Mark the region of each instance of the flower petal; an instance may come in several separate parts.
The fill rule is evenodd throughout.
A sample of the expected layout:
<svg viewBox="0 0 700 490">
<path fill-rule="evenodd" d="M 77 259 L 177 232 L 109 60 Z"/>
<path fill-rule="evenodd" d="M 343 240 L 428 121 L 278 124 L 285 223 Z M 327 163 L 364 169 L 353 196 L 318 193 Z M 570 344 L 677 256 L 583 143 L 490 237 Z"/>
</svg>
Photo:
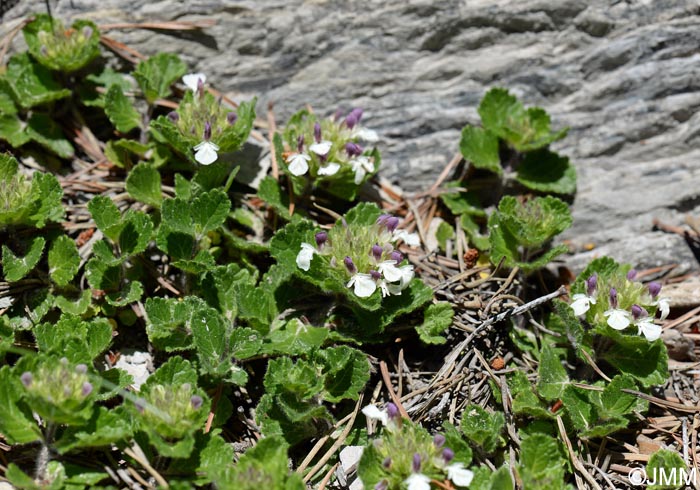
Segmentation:
<svg viewBox="0 0 700 490">
<path fill-rule="evenodd" d="M 361 127 L 359 127 L 353 132 L 354 136 L 364 141 L 371 143 L 377 142 L 379 139 L 378 134 L 373 130 Z"/>
<path fill-rule="evenodd" d="M 396 282 L 401 280 L 403 276 L 401 270 L 395 265 L 396 261 L 392 260 L 388 260 L 380 263 L 377 268 L 378 270 L 388 282 Z"/>
<path fill-rule="evenodd" d="M 662 331 L 662 327 L 660 325 L 656 325 L 651 319 L 645 317 L 645 319 L 637 323 L 638 329 L 638 333 L 643 334 L 648 341 L 652 342 L 656 340 L 660 337 Z"/>
<path fill-rule="evenodd" d="M 392 237 L 392 241 L 397 241 L 401 240 L 409 246 L 412 247 L 416 247 L 420 246 L 420 236 L 416 233 L 409 233 L 404 230 L 395 230 Z"/>
<path fill-rule="evenodd" d="M 331 162 L 324 166 L 319 167 L 318 171 L 318 175 L 329 175 L 327 176 L 333 175 L 339 171 L 340 167 L 339 163 Z"/>
<path fill-rule="evenodd" d="M 604 316 L 608 318 L 607 323 L 610 327 L 616 330 L 623 330 L 630 325 L 630 315 L 627 311 L 618 309 L 609 310 L 604 312 Z"/>
<path fill-rule="evenodd" d="M 288 157 L 287 161 L 289 170 L 294 176 L 299 176 L 303 175 L 307 173 L 309 168 L 308 162 L 311 158 L 307 155 L 302 153 L 294 153 Z"/>
<path fill-rule="evenodd" d="M 354 291 L 355 295 L 361 298 L 365 298 L 371 296 L 375 292 L 377 285 L 374 279 L 369 274 L 357 273 L 351 279 L 348 283 L 347 287 L 354 287 Z"/>
<path fill-rule="evenodd" d="M 464 468 L 463 463 L 457 462 L 447 467 L 448 478 L 457 486 L 465 487 L 469 486 L 473 479 L 474 474 L 471 470 Z"/>
<path fill-rule="evenodd" d="M 385 427 L 388 423 L 388 411 L 380 409 L 374 405 L 369 405 L 362 408 L 362 413 L 368 418 L 382 421 L 381 422 Z"/>
<path fill-rule="evenodd" d="M 191 73 L 183 76 L 182 79 L 183 83 L 191 90 L 196 93 L 198 86 L 198 82 L 201 78 L 202 83 L 206 83 L 206 75 L 202 73 Z"/>
<path fill-rule="evenodd" d="M 430 483 L 431 479 L 427 476 L 419 473 L 413 473 L 405 480 L 408 490 L 430 490 L 431 486 Z"/>
<path fill-rule="evenodd" d="M 305 271 L 309 271 L 311 261 L 316 250 L 313 246 L 307 243 L 301 243 L 301 249 L 296 258 L 296 263 L 299 268 Z"/>
<path fill-rule="evenodd" d="M 669 314 L 670 312 L 670 306 L 669 302 L 667 298 L 660 298 L 658 301 L 658 308 L 660 312 L 660 319 L 664 321 Z"/>
<path fill-rule="evenodd" d="M 196 161 L 202 165 L 209 165 L 216 161 L 219 158 L 217 152 L 220 148 L 215 144 L 209 141 L 203 141 L 194 147 L 195 153 L 194 157 Z"/>
<path fill-rule="evenodd" d="M 590 308 L 591 303 L 595 304 L 596 302 L 595 298 L 580 293 L 574 295 L 573 298 L 574 301 L 569 305 L 573 309 L 575 316 L 581 316 L 585 314 Z"/>
<path fill-rule="evenodd" d="M 328 155 L 332 146 L 332 142 L 323 140 L 319 143 L 315 143 L 309 146 L 309 150 L 320 156 Z"/>
</svg>

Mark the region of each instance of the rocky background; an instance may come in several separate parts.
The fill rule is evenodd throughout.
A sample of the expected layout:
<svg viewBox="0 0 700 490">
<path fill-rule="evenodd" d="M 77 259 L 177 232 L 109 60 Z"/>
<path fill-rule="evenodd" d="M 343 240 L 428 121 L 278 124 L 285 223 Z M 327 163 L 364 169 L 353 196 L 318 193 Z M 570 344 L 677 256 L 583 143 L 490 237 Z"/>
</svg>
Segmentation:
<svg viewBox="0 0 700 490">
<path fill-rule="evenodd" d="M 569 136 L 557 144 L 556 150 L 570 157 L 578 169 L 579 188 L 573 205 L 574 225 L 564 236 L 578 252 L 565 260 L 578 271 L 594 256 L 607 254 L 641 268 L 678 263 L 676 274 L 699 269 L 692 250 L 681 236 L 654 230 L 652 219 L 682 226 L 686 215 L 700 215 L 700 3 L 695 0 L 543 0 L 258 0 L 234 1 L 60 0 L 53 10 L 62 17 L 88 17 L 99 23 L 215 19 L 217 24 L 198 32 L 173 32 L 138 29 L 113 29 L 107 34 L 146 54 L 162 51 L 178 52 L 194 71 L 204 71 L 213 85 L 238 100 L 258 96 L 260 113 L 273 101 L 278 123 L 308 103 L 321 113 L 333 113 L 336 108 L 365 107 L 365 123 L 382 135 L 383 175 L 410 192 L 428 187 L 457 151 L 462 126 L 479 121 L 475 110 L 481 97 L 492 86 L 508 87 L 528 105 L 540 105 L 550 112 L 555 127 L 570 126 Z M 21 16 L 45 10 L 41 1 L 22 1 L 7 13 L 0 31 L 7 32 Z"/>
</svg>

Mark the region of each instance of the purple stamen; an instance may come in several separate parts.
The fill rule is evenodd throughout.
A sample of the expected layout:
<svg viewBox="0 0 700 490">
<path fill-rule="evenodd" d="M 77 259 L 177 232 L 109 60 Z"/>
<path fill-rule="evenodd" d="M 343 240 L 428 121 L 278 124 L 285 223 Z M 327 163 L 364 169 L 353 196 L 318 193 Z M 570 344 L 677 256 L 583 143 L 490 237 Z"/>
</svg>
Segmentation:
<svg viewBox="0 0 700 490">
<path fill-rule="evenodd" d="M 595 291 L 597 287 L 597 274 L 593 274 L 593 275 L 589 277 L 586 281 L 587 291 L 588 296 L 592 296 Z"/>
<path fill-rule="evenodd" d="M 83 397 L 87 397 L 93 390 L 93 386 L 92 384 L 88 382 L 83 382 L 81 390 L 81 394 Z"/>
<path fill-rule="evenodd" d="M 304 137 L 303 135 L 299 135 L 297 139 L 297 151 L 298 153 L 302 153 L 303 152 L 304 142 Z"/>
<path fill-rule="evenodd" d="M 635 269 L 631 269 L 627 274 L 626 276 L 627 280 L 632 281 L 636 278 L 637 274 L 637 272 Z"/>
<path fill-rule="evenodd" d="M 322 136 L 321 127 L 320 123 L 316 122 L 314 126 L 314 136 L 316 143 L 320 143 L 322 140 Z"/>
<path fill-rule="evenodd" d="M 447 446 L 444 450 L 443 448 L 442 456 L 445 463 L 449 463 L 454 457 L 454 451 L 448 447 Z"/>
<path fill-rule="evenodd" d="M 361 155 L 363 151 L 363 148 L 359 145 L 355 143 L 351 142 L 347 142 L 345 146 L 345 149 L 348 154 L 348 155 L 352 157 Z"/>
<path fill-rule="evenodd" d="M 232 111 L 227 114 L 227 121 L 229 125 L 233 125 L 237 120 L 237 113 L 236 113 Z"/>
<path fill-rule="evenodd" d="M 207 121 L 205 124 L 203 137 L 205 141 L 208 141 L 211 137 L 211 124 Z"/>
<path fill-rule="evenodd" d="M 344 263 L 348 271 L 352 274 L 356 273 L 358 271 L 357 270 L 352 259 L 348 256 L 347 255 L 344 259 Z"/>
<path fill-rule="evenodd" d="M 414 473 L 419 473 L 421 466 L 421 458 L 420 454 L 416 453 L 414 453 L 412 461 L 412 469 Z"/>
<path fill-rule="evenodd" d="M 617 292 L 615 288 L 611 288 L 609 294 L 610 305 L 612 309 L 617 309 L 618 305 L 618 297 Z"/>
<path fill-rule="evenodd" d="M 32 373 L 27 371 L 23 373 L 20 377 L 20 379 L 22 383 L 25 387 L 29 387 L 32 383 L 33 379 L 33 377 Z"/>
<path fill-rule="evenodd" d="M 433 443 L 436 448 L 440 448 L 445 444 L 446 440 L 445 436 L 441 434 L 436 434 L 433 439 Z"/>
<path fill-rule="evenodd" d="M 654 299 L 659 295 L 662 285 L 657 282 L 652 282 L 648 284 L 649 293 L 652 299 Z"/>
<path fill-rule="evenodd" d="M 374 257 L 376 261 L 380 261 L 383 254 L 383 248 L 377 244 L 374 244 L 371 249 L 371 253 Z"/>
<path fill-rule="evenodd" d="M 403 260 L 404 259 L 403 254 L 397 251 L 393 251 L 390 255 L 391 260 L 393 260 L 398 264 L 400 264 Z"/>
<path fill-rule="evenodd" d="M 167 116 L 170 121 L 174 123 L 178 122 L 180 118 L 179 113 L 175 111 L 172 111 L 168 113 Z"/>
<path fill-rule="evenodd" d="M 201 396 L 197 395 L 193 395 L 190 400 L 191 405 L 193 409 L 197 410 L 202 407 L 203 401 L 203 400 Z"/>
<path fill-rule="evenodd" d="M 315 240 L 318 247 L 321 248 L 326 242 L 328 238 L 328 234 L 326 232 L 322 231 L 315 234 Z"/>
</svg>

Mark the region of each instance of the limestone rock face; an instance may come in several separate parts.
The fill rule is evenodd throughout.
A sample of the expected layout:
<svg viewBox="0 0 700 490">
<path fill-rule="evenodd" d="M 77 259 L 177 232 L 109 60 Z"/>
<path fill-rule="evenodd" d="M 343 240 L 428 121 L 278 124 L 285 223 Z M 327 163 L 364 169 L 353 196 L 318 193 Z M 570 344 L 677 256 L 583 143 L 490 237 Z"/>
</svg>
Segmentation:
<svg viewBox="0 0 700 490">
<path fill-rule="evenodd" d="M 217 24 L 200 32 L 113 29 L 108 34 L 146 54 L 164 50 L 178 53 L 195 70 L 207 73 L 213 85 L 239 99 L 259 97 L 259 112 L 273 101 L 279 123 L 307 103 L 323 114 L 358 106 L 365 108 L 364 122 L 382 135 L 383 175 L 411 192 L 428 186 L 457 151 L 461 127 L 477 122 L 476 105 L 491 86 L 506 86 L 528 105 L 540 105 L 551 113 L 554 127 L 570 126 L 569 137 L 556 144 L 556 150 L 570 157 L 579 171 L 579 189 L 573 205 L 574 225 L 565 236 L 578 251 L 591 242 L 593 251 L 576 253 L 566 261 L 577 271 L 593 256 L 607 254 L 641 268 L 678 262 L 680 271 L 697 267 L 697 262 L 683 238 L 653 230 L 652 218 L 679 225 L 685 213 L 699 212 L 700 194 L 700 7 L 696 0 L 554 0 L 349 0 L 341 2 L 330 0 L 160 0 L 60 0 L 54 9 L 58 15 L 88 17 L 99 23 L 216 19 Z M 6 14 L 2 30 L 7 32 L 17 17 L 44 9 L 42 1 L 25 1 Z"/>
</svg>

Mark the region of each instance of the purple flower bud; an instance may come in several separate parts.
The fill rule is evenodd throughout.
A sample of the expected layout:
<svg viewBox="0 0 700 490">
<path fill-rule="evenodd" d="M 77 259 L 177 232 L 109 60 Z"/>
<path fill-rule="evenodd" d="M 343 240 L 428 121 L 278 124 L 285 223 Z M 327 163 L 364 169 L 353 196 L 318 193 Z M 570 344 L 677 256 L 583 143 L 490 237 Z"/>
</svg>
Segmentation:
<svg viewBox="0 0 700 490">
<path fill-rule="evenodd" d="M 383 249 L 380 245 L 376 244 L 374 245 L 373 245 L 371 249 L 371 253 L 377 261 L 381 260 L 381 258 L 383 254 Z"/>
<path fill-rule="evenodd" d="M 441 434 L 436 434 L 433 439 L 433 443 L 436 448 L 440 448 L 445 444 L 446 440 L 445 436 Z"/>
<path fill-rule="evenodd" d="M 442 456 L 445 463 L 449 463 L 454 457 L 454 451 L 448 447 L 447 446 L 444 450 L 443 448 Z"/>
<path fill-rule="evenodd" d="M 391 260 L 397 261 L 395 262 L 398 264 L 400 264 L 403 260 L 404 258 L 402 253 L 398 251 L 392 251 L 390 255 Z"/>
<path fill-rule="evenodd" d="M 385 224 L 386 220 L 391 217 L 393 216 L 389 214 L 382 214 L 377 218 L 376 222 L 378 225 L 382 225 Z"/>
<path fill-rule="evenodd" d="M 626 277 L 629 281 L 633 281 L 636 277 L 637 276 L 637 272 L 635 269 L 631 269 L 627 274 Z"/>
<path fill-rule="evenodd" d="M 615 288 L 611 288 L 609 293 L 609 297 L 610 305 L 612 309 L 616 309 L 618 306 L 618 297 L 617 292 Z"/>
<path fill-rule="evenodd" d="M 33 379 L 33 376 L 31 372 L 25 371 L 20 377 L 20 379 L 22 383 L 25 387 L 29 387 L 32 383 Z"/>
<path fill-rule="evenodd" d="M 135 407 L 139 413 L 144 413 L 146 405 L 146 400 L 142 398 L 138 398 L 134 403 Z"/>
<path fill-rule="evenodd" d="M 82 35 L 86 38 L 91 38 L 93 33 L 93 29 L 89 26 L 84 26 L 82 30 Z"/>
<path fill-rule="evenodd" d="M 168 119 L 172 122 L 175 123 L 176 123 L 179 121 L 180 117 L 178 112 L 176 111 L 172 111 L 167 114 Z"/>
<path fill-rule="evenodd" d="M 397 406 L 393 403 L 389 402 L 386 407 L 387 414 L 390 419 L 394 419 L 398 417 L 399 415 L 399 410 Z"/>
<path fill-rule="evenodd" d="M 85 364 L 79 364 L 75 366 L 75 369 L 76 373 L 83 374 L 85 374 L 87 371 L 87 365 Z"/>
<path fill-rule="evenodd" d="M 363 148 L 359 145 L 355 143 L 351 142 L 347 142 L 345 146 L 345 149 L 348 154 L 348 155 L 352 157 L 361 155 L 363 151 Z"/>
<path fill-rule="evenodd" d="M 227 114 L 227 121 L 229 125 L 233 125 L 237 120 L 237 113 L 232 111 Z"/>
<path fill-rule="evenodd" d="M 385 479 L 386 480 L 382 480 L 375 485 L 374 490 L 388 490 L 388 486 L 389 484 L 387 480 Z"/>
<path fill-rule="evenodd" d="M 204 93 L 204 82 L 202 78 L 198 78 L 197 85 L 197 94 L 201 97 L 203 97 Z"/>
<path fill-rule="evenodd" d="M 203 401 L 203 400 L 201 396 L 197 395 L 193 395 L 190 399 L 190 402 L 193 409 L 197 410 L 202 407 Z"/>
<path fill-rule="evenodd" d="M 192 125 L 190 129 L 190 134 L 194 136 L 196 134 L 196 130 L 194 125 Z"/>
<path fill-rule="evenodd" d="M 359 122 L 362 116 L 363 112 L 362 108 L 355 108 L 350 111 L 345 120 L 345 123 L 348 128 L 351 129 Z"/>
<path fill-rule="evenodd" d="M 41 45 L 40 50 L 41 55 L 45 57 L 48 56 L 48 50 L 46 46 L 45 45 Z"/>
<path fill-rule="evenodd" d="M 320 123 L 316 122 L 314 126 L 314 137 L 316 142 L 319 143 L 322 141 L 322 134 L 321 127 Z"/>
<path fill-rule="evenodd" d="M 211 124 L 207 121 L 205 124 L 203 137 L 207 142 L 211 137 Z"/>
<path fill-rule="evenodd" d="M 92 384 L 88 382 L 83 382 L 81 390 L 81 394 L 83 397 L 87 397 L 93 390 L 93 386 Z"/>
<path fill-rule="evenodd" d="M 326 242 L 328 238 L 328 234 L 324 231 L 322 231 L 315 234 L 315 240 L 318 247 L 321 248 Z"/>
<path fill-rule="evenodd" d="M 385 225 L 388 231 L 389 231 L 393 233 L 396 229 L 398 226 L 399 222 L 399 218 L 392 216 L 385 221 Z"/>
<path fill-rule="evenodd" d="M 334 121 L 338 121 L 342 117 L 343 111 L 341 108 L 337 108 L 332 118 Z"/>
<path fill-rule="evenodd" d="M 392 458 L 390 457 L 386 457 L 382 463 L 382 466 L 387 469 L 388 469 L 391 467 L 392 463 Z"/>
<path fill-rule="evenodd" d="M 304 137 L 303 135 L 299 135 L 297 139 L 297 151 L 298 153 L 302 153 L 303 152 L 304 142 Z"/>
<path fill-rule="evenodd" d="M 357 272 L 357 270 L 352 259 L 348 256 L 347 255 L 344 259 L 344 263 L 347 269 L 351 274 Z"/>
<path fill-rule="evenodd" d="M 412 469 L 414 473 L 418 473 L 420 472 L 421 464 L 421 458 L 420 454 L 416 453 L 414 453 L 412 461 Z"/>
<path fill-rule="evenodd" d="M 645 309 L 640 306 L 636 304 L 633 304 L 631 308 L 631 312 L 634 319 L 634 320 L 638 320 L 640 318 L 647 316 L 647 313 Z"/>
<path fill-rule="evenodd" d="M 594 273 L 593 275 L 589 277 L 586 281 L 587 291 L 588 296 L 592 296 L 595 291 L 597 287 L 597 274 Z"/>
<path fill-rule="evenodd" d="M 375 270 L 370 270 L 369 272 L 371 276 L 375 281 L 381 279 L 381 273 Z"/>
<path fill-rule="evenodd" d="M 652 299 L 654 299 L 659 295 L 662 285 L 657 282 L 652 282 L 648 284 L 649 293 Z"/>
</svg>

